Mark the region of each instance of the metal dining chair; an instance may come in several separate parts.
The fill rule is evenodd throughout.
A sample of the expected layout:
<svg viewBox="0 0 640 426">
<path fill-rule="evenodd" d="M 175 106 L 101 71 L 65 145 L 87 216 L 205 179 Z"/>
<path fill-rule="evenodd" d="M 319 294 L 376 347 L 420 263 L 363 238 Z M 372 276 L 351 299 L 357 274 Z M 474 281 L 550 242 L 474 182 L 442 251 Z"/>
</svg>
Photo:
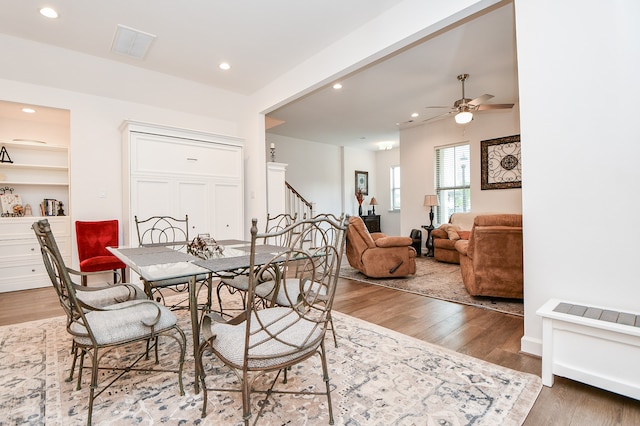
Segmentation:
<svg viewBox="0 0 640 426">
<path fill-rule="evenodd" d="M 77 386 L 77 390 L 81 390 L 82 376 L 85 356 L 89 356 L 91 363 L 87 424 L 91 424 L 95 398 L 109 388 L 116 380 L 130 377 L 128 373 L 134 370 L 178 373 L 179 394 L 184 395 L 182 376 L 186 345 L 186 336 L 177 324 L 177 318 L 169 309 L 154 301 L 134 297 L 135 287 L 131 285 L 122 285 L 111 288 L 112 295 L 108 296 L 99 292 L 76 291 L 79 286 L 71 280 L 71 270 L 65 265 L 47 218 L 34 223 L 32 227 L 39 243 L 44 264 L 60 303 L 67 316 L 66 328 L 73 340 L 73 362 L 69 379 L 72 380 L 78 358 L 79 358 Z M 168 369 L 165 365 L 159 366 L 158 351 L 159 337 L 167 336 L 175 340 L 179 346 L 177 367 Z M 137 356 L 124 358 L 128 364 L 120 368 L 113 365 L 114 360 L 120 360 L 120 356 L 107 356 L 114 347 L 130 346 L 141 353 Z M 81 292 L 101 297 L 103 301 L 114 297 L 113 303 L 97 305 L 99 300 L 82 297 Z M 112 371 L 113 376 L 102 381 L 103 387 L 99 388 L 98 379 L 105 377 L 98 370 Z M 145 362 L 151 349 L 155 349 L 155 362 Z M 102 367 L 101 361 L 108 361 L 108 366 Z M 138 341 L 142 344 L 134 346 Z"/>
<path fill-rule="evenodd" d="M 245 309 L 236 317 L 226 322 L 220 315 L 212 313 L 205 316 L 201 327 L 204 340 L 200 346 L 196 363 L 204 393 L 202 415 L 206 416 L 209 392 L 241 392 L 243 406 L 242 419 L 247 426 L 252 415 L 251 395 L 258 393 L 267 394 L 260 404 L 259 418 L 263 409 L 273 406 L 266 401 L 274 394 L 324 395 L 327 399 L 330 425 L 334 423 L 331 399 L 331 392 L 324 340 L 325 334 L 331 319 L 331 311 L 345 245 L 347 222 L 343 220 L 337 222 L 328 217 L 318 217 L 297 222 L 288 227 L 270 234 L 258 234 L 257 219 L 252 220 L 251 239 L 250 270 Z M 302 363 L 316 354 L 320 356 L 322 368 L 322 377 L 317 378 L 325 383 L 323 391 L 313 391 L 314 387 L 305 381 L 305 389 L 295 389 L 285 386 L 288 367 Z M 256 254 L 265 255 L 256 249 L 257 241 L 284 235 L 290 233 L 292 238 L 289 247 L 273 254 L 269 262 L 256 261 Z M 228 386 L 221 384 L 219 379 L 207 380 L 208 373 L 214 373 L 218 378 L 222 367 L 205 364 L 205 356 L 209 352 L 215 357 L 211 362 L 219 362 L 234 372 L 238 379 Z M 266 308 L 255 291 L 265 284 L 260 277 L 271 275 L 269 282 L 274 284 L 272 293 L 281 303 Z M 270 385 L 265 389 L 259 389 L 254 379 L 266 372 L 277 372 Z M 281 388 L 277 383 L 281 373 L 286 377 Z M 316 241 L 312 246 L 305 241 Z M 279 404 L 285 404 L 286 400 L 280 399 Z"/>
<path fill-rule="evenodd" d="M 265 234 L 272 235 L 269 237 L 265 237 L 260 241 L 264 244 L 285 247 L 289 247 L 292 236 L 290 232 L 282 233 L 278 233 L 296 222 L 297 217 L 297 213 L 291 214 L 284 213 L 271 217 L 268 213 L 265 228 Z M 245 298 L 249 283 L 248 271 L 244 270 L 236 273 L 223 276 L 217 286 L 217 295 L 219 303 L 220 313 L 223 314 L 223 308 L 221 294 L 222 289 L 226 288 L 230 294 L 239 294 L 242 299 L 242 305 L 243 309 L 246 307 Z"/>
<path fill-rule="evenodd" d="M 177 219 L 170 216 L 153 216 L 143 220 L 134 215 L 139 246 L 166 246 L 176 250 L 185 250 L 189 243 L 189 218 L 186 214 L 184 219 Z M 169 279 L 158 281 L 148 281 L 143 279 L 145 290 L 150 299 L 155 299 L 165 304 L 166 300 L 162 290 L 169 290 L 175 292 L 187 292 L 191 277 L 183 277 L 181 278 Z M 199 285 L 197 290 L 198 294 L 204 286 L 207 291 L 207 303 L 200 308 L 206 311 L 210 310 L 212 302 L 212 274 L 201 274 L 196 277 L 196 281 Z M 171 305 L 171 309 L 184 309 L 184 299 Z"/>
</svg>

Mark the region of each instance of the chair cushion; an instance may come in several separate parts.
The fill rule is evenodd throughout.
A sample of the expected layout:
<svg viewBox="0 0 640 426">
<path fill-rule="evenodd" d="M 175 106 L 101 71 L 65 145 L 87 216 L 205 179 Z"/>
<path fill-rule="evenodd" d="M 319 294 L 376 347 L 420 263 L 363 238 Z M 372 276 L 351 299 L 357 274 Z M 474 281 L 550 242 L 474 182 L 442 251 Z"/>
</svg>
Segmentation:
<svg viewBox="0 0 640 426">
<path fill-rule="evenodd" d="M 105 271 L 124 268 L 127 266 L 118 259 L 118 258 L 112 255 L 106 256 L 97 256 L 89 258 L 80 262 L 80 271 L 85 272 L 94 272 Z"/>
<path fill-rule="evenodd" d="M 147 297 L 143 290 L 138 286 L 130 284 L 107 286 L 100 288 L 88 287 L 76 288 L 76 297 L 84 303 L 93 307 L 99 308 L 131 300 L 145 300 Z"/>
<path fill-rule="evenodd" d="M 147 300 L 134 300 L 107 306 L 104 311 L 92 311 L 85 314 L 86 319 L 98 345 L 117 344 L 144 338 L 151 334 L 151 327 L 144 324 L 152 324 L 159 313 L 158 323 L 154 327 L 155 332 L 161 332 L 176 325 L 178 319 L 170 310 L 159 303 Z M 92 345 L 91 338 L 82 336 L 87 334 L 87 327 L 75 321 L 71 326 L 71 333 L 80 335 L 73 338 L 79 345 Z"/>
<path fill-rule="evenodd" d="M 263 359 L 250 358 L 249 363 L 249 369 L 264 369 L 277 368 L 282 364 L 306 357 L 309 353 L 315 351 L 319 346 L 324 336 L 324 324 L 308 320 L 302 317 L 294 309 L 283 307 L 277 307 L 259 310 L 252 313 L 251 329 L 256 332 L 261 328 L 258 319 L 264 324 L 269 333 L 278 333 L 278 339 L 269 338 L 267 332 L 261 331 L 250 337 L 249 357 L 262 357 Z M 213 350 L 236 368 L 241 368 L 244 361 L 246 321 L 236 325 L 214 322 L 210 324 L 210 332 L 216 336 L 212 343 Z"/>
<path fill-rule="evenodd" d="M 275 304 L 281 306 L 292 306 L 292 303 L 297 303 L 300 295 L 300 280 L 296 278 L 291 278 L 284 280 L 284 286 L 281 283 L 275 303 Z M 267 281 L 256 286 L 255 293 L 259 297 L 270 300 L 272 296 L 275 286 L 275 281 Z M 314 282 L 311 288 L 315 293 L 319 291 L 319 295 L 326 296 L 326 287 Z M 305 283 L 304 291 L 308 292 L 310 282 Z"/>
</svg>

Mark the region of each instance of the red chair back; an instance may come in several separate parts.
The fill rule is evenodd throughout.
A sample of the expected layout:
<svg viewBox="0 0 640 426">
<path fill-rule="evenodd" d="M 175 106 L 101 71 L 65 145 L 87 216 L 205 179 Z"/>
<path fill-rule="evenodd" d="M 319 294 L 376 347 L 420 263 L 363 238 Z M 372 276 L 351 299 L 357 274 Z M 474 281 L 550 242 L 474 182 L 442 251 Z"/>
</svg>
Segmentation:
<svg viewBox="0 0 640 426">
<path fill-rule="evenodd" d="M 106 220 L 104 221 L 76 221 L 76 235 L 78 250 L 79 261 L 81 262 L 87 259 L 98 256 L 112 256 L 106 249 L 107 245 L 117 247 L 119 243 L 119 227 L 118 220 Z"/>
</svg>

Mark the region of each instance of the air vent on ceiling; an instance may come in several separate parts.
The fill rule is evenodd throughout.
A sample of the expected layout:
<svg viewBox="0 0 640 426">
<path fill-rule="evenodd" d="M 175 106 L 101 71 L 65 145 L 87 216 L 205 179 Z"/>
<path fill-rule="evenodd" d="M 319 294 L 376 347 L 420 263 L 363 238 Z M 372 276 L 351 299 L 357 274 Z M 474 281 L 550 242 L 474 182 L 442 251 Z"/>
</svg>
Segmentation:
<svg viewBox="0 0 640 426">
<path fill-rule="evenodd" d="M 143 59 L 148 52 L 151 45 L 157 36 L 118 24 L 111 48 L 111 51 L 115 53 L 139 59 Z"/>
</svg>

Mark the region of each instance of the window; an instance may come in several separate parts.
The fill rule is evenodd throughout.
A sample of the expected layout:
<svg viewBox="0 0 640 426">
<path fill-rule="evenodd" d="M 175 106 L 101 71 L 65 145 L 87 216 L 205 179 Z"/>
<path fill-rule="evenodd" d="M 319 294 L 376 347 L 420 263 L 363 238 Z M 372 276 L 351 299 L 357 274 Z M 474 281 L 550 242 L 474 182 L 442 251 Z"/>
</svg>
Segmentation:
<svg viewBox="0 0 640 426">
<path fill-rule="evenodd" d="M 390 169 L 390 190 L 391 210 L 400 210 L 400 166 L 392 166 Z"/>
<path fill-rule="evenodd" d="M 437 223 L 447 223 L 451 214 L 458 212 L 469 212 L 471 207 L 470 192 L 470 144 L 464 144 L 462 145 L 450 146 L 436 149 L 435 169 L 436 193 L 438 197 L 439 205 L 436 210 L 436 217 Z"/>
</svg>

